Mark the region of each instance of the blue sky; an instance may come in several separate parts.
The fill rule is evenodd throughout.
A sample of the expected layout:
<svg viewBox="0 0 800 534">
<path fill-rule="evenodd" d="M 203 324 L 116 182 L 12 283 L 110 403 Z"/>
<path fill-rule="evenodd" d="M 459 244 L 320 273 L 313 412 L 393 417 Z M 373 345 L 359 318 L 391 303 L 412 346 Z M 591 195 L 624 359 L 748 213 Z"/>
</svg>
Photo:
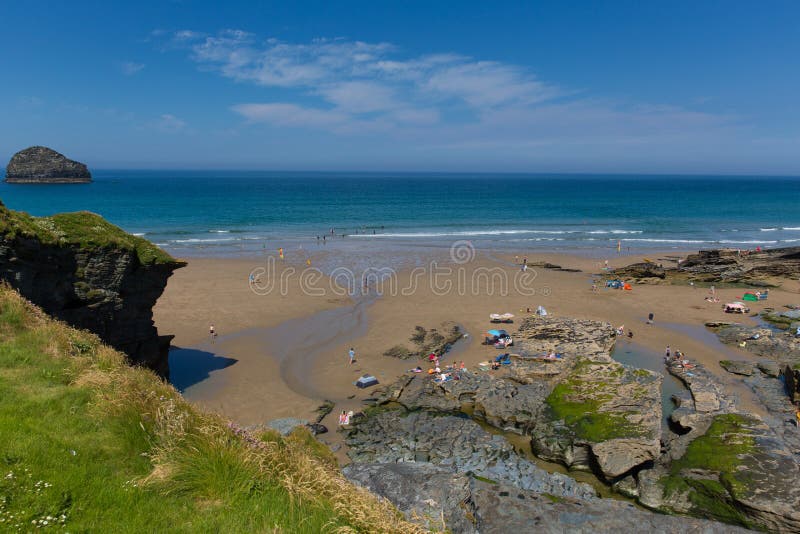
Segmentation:
<svg viewBox="0 0 800 534">
<path fill-rule="evenodd" d="M 800 175 L 800 3 L 785 0 L 761 3 L 730 1 L 614 2 L 225 2 L 180 1 L 98 2 L 3 2 L 0 6 L 0 123 L 0 157 L 5 162 L 14 152 L 31 144 L 46 144 L 96 168 L 205 168 L 295 170 L 713 173 Z"/>
</svg>

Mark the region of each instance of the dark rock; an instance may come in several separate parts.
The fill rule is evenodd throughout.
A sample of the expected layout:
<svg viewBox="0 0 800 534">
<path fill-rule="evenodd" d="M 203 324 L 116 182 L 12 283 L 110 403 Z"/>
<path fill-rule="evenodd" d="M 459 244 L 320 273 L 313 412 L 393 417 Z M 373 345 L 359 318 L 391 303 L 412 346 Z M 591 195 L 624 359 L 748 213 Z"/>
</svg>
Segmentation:
<svg viewBox="0 0 800 534">
<path fill-rule="evenodd" d="M 41 146 L 31 146 L 13 155 L 6 169 L 6 183 L 34 183 L 38 184 L 65 183 L 91 183 L 91 175 L 85 164 L 71 160 L 59 153 L 49 148 Z"/>
<path fill-rule="evenodd" d="M 776 362 L 772 360 L 760 360 L 757 364 L 758 369 L 762 371 L 765 375 L 775 378 L 779 377 L 780 373 L 780 365 Z"/>
<path fill-rule="evenodd" d="M 152 310 L 173 271 L 186 264 L 170 257 L 153 245 L 140 238 L 129 235 L 96 215 L 88 213 L 67 214 L 38 219 L 0 207 L 0 281 L 5 281 L 48 314 L 77 328 L 92 331 L 108 344 L 126 354 L 132 364 L 147 366 L 166 379 L 169 375 L 168 360 L 170 336 L 160 336 L 153 322 Z"/>
<path fill-rule="evenodd" d="M 759 252 L 749 251 L 741 252 L 735 249 L 725 249 L 703 250 L 689 256 L 678 265 L 677 272 L 698 281 L 711 282 L 747 283 L 753 285 L 770 285 L 768 279 L 772 277 L 783 278 L 797 278 L 800 274 L 800 246 L 763 250 Z"/>
<path fill-rule="evenodd" d="M 642 262 L 629 265 L 625 267 L 614 269 L 614 276 L 625 279 L 633 279 L 637 280 L 655 278 L 664 280 L 666 276 L 666 270 L 661 266 L 652 262 Z"/>
<path fill-rule="evenodd" d="M 324 425 L 320 423 L 309 423 L 307 426 L 313 435 L 318 435 L 323 434 L 328 432 L 328 428 Z"/>
</svg>

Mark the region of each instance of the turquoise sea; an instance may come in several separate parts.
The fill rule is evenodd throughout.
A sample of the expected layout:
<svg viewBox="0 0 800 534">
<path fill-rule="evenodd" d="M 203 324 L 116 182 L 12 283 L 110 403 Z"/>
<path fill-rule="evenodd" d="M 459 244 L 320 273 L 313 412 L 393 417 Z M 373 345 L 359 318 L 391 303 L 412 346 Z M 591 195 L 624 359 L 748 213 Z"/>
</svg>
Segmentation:
<svg viewBox="0 0 800 534">
<path fill-rule="evenodd" d="M 405 248 L 447 246 L 457 240 L 469 240 L 477 248 L 509 250 L 616 251 L 618 241 L 624 251 L 661 250 L 727 246 L 746 248 L 800 245 L 800 178 L 776 177 L 433 174 L 301 173 L 202 171 L 131 171 L 95 170 L 94 183 L 85 185 L 0 185 L 0 198 L 9 207 L 41 216 L 63 211 L 88 210 L 98 213 L 128 231 L 142 235 L 178 255 L 245 255 L 281 247 L 317 247 L 317 238 L 334 230 L 337 236 L 324 242 L 330 250 L 401 250 Z"/>
</svg>

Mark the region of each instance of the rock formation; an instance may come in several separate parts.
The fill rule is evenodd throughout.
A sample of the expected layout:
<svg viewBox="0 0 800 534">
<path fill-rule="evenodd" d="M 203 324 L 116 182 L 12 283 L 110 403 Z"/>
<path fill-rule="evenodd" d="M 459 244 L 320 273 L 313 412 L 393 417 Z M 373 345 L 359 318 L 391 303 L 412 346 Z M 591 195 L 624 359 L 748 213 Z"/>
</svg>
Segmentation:
<svg viewBox="0 0 800 534">
<path fill-rule="evenodd" d="M 680 405 L 669 418 L 684 431 L 664 442 L 664 452 L 651 469 L 641 471 L 636 475 L 637 486 L 635 493 L 640 503 L 661 512 L 690 514 L 769 531 L 788 532 L 800 531 L 800 474 L 797 453 L 799 441 L 795 426 L 787 427 L 787 421 L 794 411 L 785 394 L 781 394 L 782 383 L 761 370 L 761 365 L 753 370 L 753 376 L 746 379 L 770 412 L 769 418 L 738 411 L 735 398 L 725 394 L 723 384 L 699 363 L 689 370 L 675 365 L 670 366 L 669 371 L 687 384 L 692 398 L 680 399 Z M 772 374 L 772 366 L 763 366 Z"/>
<path fill-rule="evenodd" d="M 343 470 L 350 480 L 391 501 L 409 519 L 434 532 L 449 532 L 471 534 L 483 533 L 534 532 L 547 534 L 576 533 L 595 534 L 599 532 L 669 532 L 678 534 L 703 533 L 710 534 L 745 533 L 745 529 L 705 520 L 650 513 L 622 501 L 610 499 L 579 499 L 521 489 L 512 485 L 477 478 L 429 463 L 352 464 Z"/>
<path fill-rule="evenodd" d="M 85 164 L 68 159 L 63 155 L 49 148 L 41 146 L 32 146 L 14 154 L 8 164 L 6 171 L 6 183 L 28 183 L 43 184 L 66 183 L 91 183 L 91 175 Z"/>
<path fill-rule="evenodd" d="M 95 214 L 85 212 L 61 214 L 50 217 L 37 218 L 7 209 L 0 202 L 0 281 L 5 281 L 48 314 L 73 326 L 93 332 L 110 345 L 128 355 L 131 363 L 148 367 L 168 378 L 168 352 L 171 336 L 159 336 L 152 319 L 152 307 L 165 288 L 168 276 L 186 263 L 177 261 L 144 239 L 130 235 Z"/>
<path fill-rule="evenodd" d="M 735 249 L 703 250 L 689 256 L 683 261 L 678 264 L 677 272 L 683 275 L 687 275 L 694 280 L 708 282 L 725 282 L 769 285 L 770 278 L 798 278 L 800 274 L 800 247 L 786 247 L 788 248 L 769 249 L 758 252 L 750 251 L 743 252 Z"/>
<path fill-rule="evenodd" d="M 637 263 L 615 269 L 612 274 L 606 276 L 644 283 L 652 283 L 656 284 L 672 282 L 677 283 L 699 282 L 710 283 L 745 283 L 749 285 L 766 287 L 778 285 L 781 278 L 800 279 L 800 247 L 788 247 L 784 248 L 763 250 L 758 252 L 726 249 L 702 250 L 695 254 L 691 254 L 677 264 L 676 268 L 666 268 L 651 262 Z"/>
<path fill-rule="evenodd" d="M 613 269 L 613 276 L 625 279 L 642 280 L 651 279 L 656 279 L 663 280 L 666 276 L 666 271 L 661 265 L 651 262 L 641 262 L 632 264 L 625 267 Z"/>
</svg>

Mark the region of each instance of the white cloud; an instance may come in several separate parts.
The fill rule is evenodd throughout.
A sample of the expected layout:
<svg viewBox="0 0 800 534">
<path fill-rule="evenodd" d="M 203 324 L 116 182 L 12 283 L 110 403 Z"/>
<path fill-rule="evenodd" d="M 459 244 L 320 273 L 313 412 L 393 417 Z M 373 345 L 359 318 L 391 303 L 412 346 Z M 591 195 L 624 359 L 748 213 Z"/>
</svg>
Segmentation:
<svg viewBox="0 0 800 534">
<path fill-rule="evenodd" d="M 118 64 L 119 71 L 126 76 L 132 76 L 136 74 L 145 68 L 145 64 L 127 61 Z"/>
<path fill-rule="evenodd" d="M 482 151 L 524 154 L 558 149 L 567 153 L 589 147 L 617 147 L 621 151 L 637 145 L 668 143 L 689 147 L 705 136 L 723 138 L 736 129 L 736 117 L 708 114 L 676 106 L 602 100 L 539 78 L 528 67 L 449 53 L 433 53 L 410 57 L 388 42 L 369 43 L 344 39 L 321 39 L 299 44 L 261 38 L 241 30 L 226 30 L 211 36 L 184 30 L 173 35 L 170 45 L 188 50 L 189 56 L 202 70 L 214 72 L 238 82 L 264 87 L 264 99 L 234 104 L 231 109 L 249 122 L 321 130 L 348 135 L 377 134 L 393 139 L 402 138 L 423 150 L 431 147 L 468 149 L 471 158 Z"/>
<path fill-rule="evenodd" d="M 366 113 L 394 109 L 399 106 L 394 90 L 381 83 L 360 80 L 358 81 L 349 81 L 327 85 L 320 88 L 317 92 L 326 100 L 342 110 L 353 113 Z"/>
<path fill-rule="evenodd" d="M 234 106 L 233 110 L 250 121 L 271 123 L 284 126 L 294 126 L 320 128 L 329 128 L 343 125 L 348 119 L 347 115 L 336 111 L 303 107 L 297 105 L 285 103 L 269 103 L 267 104 L 242 104 Z"/>
<path fill-rule="evenodd" d="M 163 132 L 174 133 L 184 131 L 187 125 L 185 121 L 171 114 L 162 114 L 155 122 L 155 127 Z"/>
</svg>

